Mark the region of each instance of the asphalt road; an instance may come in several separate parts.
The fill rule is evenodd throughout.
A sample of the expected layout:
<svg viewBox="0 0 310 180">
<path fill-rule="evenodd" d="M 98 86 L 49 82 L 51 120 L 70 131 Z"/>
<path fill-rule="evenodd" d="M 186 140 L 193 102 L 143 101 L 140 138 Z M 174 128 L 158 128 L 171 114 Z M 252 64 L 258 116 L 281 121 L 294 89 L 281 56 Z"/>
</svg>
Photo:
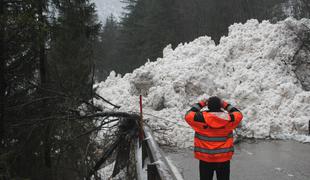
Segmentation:
<svg viewBox="0 0 310 180">
<path fill-rule="evenodd" d="M 248 140 L 235 146 L 235 154 L 233 159 L 231 162 L 231 180 L 310 180 L 310 144 L 304 144 L 292 141 L 253 141 Z M 185 180 L 199 180 L 198 160 L 194 159 L 192 149 L 184 149 L 180 150 L 175 148 L 162 147 L 167 156 L 178 169 L 183 176 Z"/>
</svg>

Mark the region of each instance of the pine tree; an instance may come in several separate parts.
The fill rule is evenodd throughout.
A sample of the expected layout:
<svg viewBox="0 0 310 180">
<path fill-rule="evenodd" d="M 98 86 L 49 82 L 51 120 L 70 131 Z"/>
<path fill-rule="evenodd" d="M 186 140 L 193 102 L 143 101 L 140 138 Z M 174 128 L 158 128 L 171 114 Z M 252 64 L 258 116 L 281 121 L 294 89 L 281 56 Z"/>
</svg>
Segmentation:
<svg viewBox="0 0 310 180">
<path fill-rule="evenodd" d="M 94 57 L 93 46 L 97 39 L 98 32 L 100 25 L 97 20 L 93 3 L 88 0 L 77 0 L 71 1 L 63 0 L 59 0 L 57 7 L 59 14 L 53 25 L 53 30 L 51 40 L 51 50 L 48 57 L 49 61 L 48 65 L 52 82 L 55 87 L 51 87 L 54 91 L 59 92 L 70 99 L 65 98 L 65 100 L 56 102 L 51 109 L 59 116 L 73 112 L 83 103 L 91 99 L 93 89 Z M 52 152 L 55 159 L 59 159 L 53 170 L 59 173 L 57 178 L 72 179 L 81 179 L 87 175 L 89 166 L 94 158 L 85 159 L 86 155 L 92 157 L 91 151 L 93 147 L 93 141 L 89 135 L 78 138 L 79 142 L 70 142 L 72 138 L 79 136 L 81 133 L 94 126 L 93 121 L 82 123 L 77 120 L 70 121 L 60 121 L 56 124 L 53 124 L 53 128 L 51 131 L 51 140 L 55 146 L 59 147 L 61 153 Z M 67 171 L 72 168 L 75 171 Z"/>
<path fill-rule="evenodd" d="M 141 49 L 139 49 L 143 41 L 142 32 L 141 32 L 143 24 L 143 18 L 145 17 L 146 1 L 140 0 L 126 0 L 127 5 L 125 9 L 129 12 L 123 16 L 120 26 L 120 35 L 119 39 L 118 44 L 120 55 L 118 63 L 123 65 L 119 67 L 117 72 L 124 73 L 128 72 L 137 66 L 139 59 L 136 57 L 140 56 Z"/>
<path fill-rule="evenodd" d="M 146 15 L 143 21 L 143 32 L 142 37 L 146 40 L 141 48 L 141 52 L 142 56 L 141 62 L 145 62 L 147 58 L 154 60 L 158 57 L 162 57 L 162 51 L 164 47 L 171 43 L 174 48 L 177 45 L 176 32 L 177 31 L 175 26 L 177 17 L 175 11 L 174 7 L 176 2 L 175 0 L 152 0 L 147 4 Z"/>
<path fill-rule="evenodd" d="M 119 64 L 118 65 L 117 61 L 119 58 L 118 48 L 117 45 L 117 41 L 119 37 L 119 26 L 114 16 L 112 15 L 106 19 L 106 22 L 100 35 L 99 41 L 97 42 L 95 47 L 96 65 L 96 80 L 99 81 L 105 80 L 105 79 L 109 74 L 111 70 L 118 70 Z"/>
<path fill-rule="evenodd" d="M 176 1 L 174 0 L 166 0 L 168 1 L 160 0 L 149 0 L 145 1 L 141 0 L 135 1 L 128 1 L 127 9 L 131 11 L 122 19 L 120 30 L 119 51 L 121 55 L 119 62 L 123 62 L 124 65 L 121 70 L 122 73 L 131 71 L 147 61 L 147 59 L 154 60 L 158 57 L 162 56 L 162 50 L 166 45 L 171 44 L 174 46 L 177 44 L 176 35 L 176 22 L 177 16 L 174 8 Z"/>
<path fill-rule="evenodd" d="M 4 143 L 5 125 L 4 113 L 5 111 L 5 93 L 6 89 L 5 74 L 5 52 L 5 42 L 4 37 L 6 22 L 5 6 L 5 2 L 1 0 L 0 5 L 0 148 L 2 148 L 4 146 L 3 141 Z"/>
<path fill-rule="evenodd" d="M 59 14 L 48 12 L 54 8 L 50 7 L 52 1 L 39 1 L 35 0 L 17 1 L 4 0 L 0 4 L 0 24 L 0 85 L 0 126 L 1 130 L 0 163 L 0 177 L 11 179 L 22 177 L 33 179 L 79 179 L 86 176 L 89 160 L 83 160 L 87 144 L 91 150 L 93 141 L 89 136 L 81 137 L 79 145 L 73 143 L 69 146 L 68 140 L 84 132 L 86 128 L 93 128 L 93 122 L 83 123 L 75 121 L 60 121 L 64 115 L 70 115 L 72 109 L 76 110 L 82 103 L 81 96 L 86 94 L 85 99 L 89 98 L 92 91 L 91 79 L 92 57 L 92 46 L 90 46 L 96 38 L 97 31 L 99 27 L 94 14 L 94 5 L 86 1 L 53 1 Z M 59 85 L 63 81 L 71 83 L 63 88 Z M 60 74 L 56 73 L 55 68 L 57 64 L 60 68 Z M 68 80 L 71 72 L 75 73 L 75 77 Z M 68 171 L 69 167 L 78 171 Z M 68 94 L 76 94 L 68 98 Z M 87 67 L 84 74 L 80 73 Z M 58 19 L 53 15 L 58 14 Z M 69 152 L 65 150 L 72 148 Z"/>
<path fill-rule="evenodd" d="M 94 4 L 89 2 L 89 0 L 77 0 L 71 1 L 63 0 L 59 0 L 59 16 L 56 22 L 52 39 L 51 47 L 52 51 L 50 56 L 51 62 L 49 65 L 52 70 L 53 76 L 52 78 L 58 83 L 56 88 L 63 92 L 80 97 L 90 97 L 91 93 L 92 80 L 91 77 L 94 62 L 93 55 L 93 42 L 96 40 L 98 31 L 100 26 L 98 23 L 95 15 Z"/>
<path fill-rule="evenodd" d="M 1 126 L 1 155 L 7 158 L 2 159 L 0 165 L 6 165 L 0 168 L 9 173 L 4 176 L 9 179 L 20 176 L 27 177 L 36 177 L 29 174 L 33 173 L 33 170 L 43 165 L 37 161 L 41 157 L 39 152 L 36 156 L 34 146 L 36 149 L 42 140 L 39 136 L 32 136 L 40 132 L 35 128 L 29 129 L 13 125 L 26 123 L 28 117 L 41 116 L 38 114 L 33 114 L 34 112 L 25 107 L 27 103 L 31 106 L 38 96 L 37 89 L 28 82 L 39 82 L 38 73 L 40 71 L 39 66 L 44 68 L 45 58 L 46 28 L 45 23 L 47 18 L 42 14 L 46 13 L 46 1 L 37 1 L 33 0 L 21 1 L 10 1 L 6 0 L 1 2 L 1 28 L 0 37 L 1 61 L 0 65 L 1 73 L 0 78 L 1 82 L 1 110 L 0 114 Z M 29 138 L 33 138 L 30 144 Z M 33 166 L 27 166 L 30 162 Z M 11 178 L 10 174 L 14 175 Z"/>
</svg>

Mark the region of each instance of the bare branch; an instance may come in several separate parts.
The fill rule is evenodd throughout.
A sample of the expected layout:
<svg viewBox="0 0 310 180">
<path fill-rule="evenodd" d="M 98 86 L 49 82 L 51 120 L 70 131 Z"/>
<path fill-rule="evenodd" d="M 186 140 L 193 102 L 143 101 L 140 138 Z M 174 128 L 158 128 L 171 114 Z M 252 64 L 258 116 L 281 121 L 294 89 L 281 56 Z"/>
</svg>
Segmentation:
<svg viewBox="0 0 310 180">
<path fill-rule="evenodd" d="M 118 146 L 120 141 L 122 140 L 122 137 L 118 137 L 117 141 L 116 139 L 115 141 L 110 147 L 106 148 L 106 150 L 103 154 L 101 158 L 97 161 L 95 165 L 90 171 L 87 180 L 91 179 L 91 177 L 100 167 L 113 152 Z"/>
<path fill-rule="evenodd" d="M 22 104 L 14 106 L 7 107 L 7 110 L 15 110 L 20 108 L 24 108 L 24 107 L 38 102 L 47 100 L 52 99 L 57 99 L 62 97 L 55 96 L 53 97 L 46 97 L 35 99 L 29 102 Z"/>
<path fill-rule="evenodd" d="M 95 97 L 98 98 L 111 105 L 118 109 L 122 106 L 120 106 L 116 105 L 107 100 L 101 96 L 96 93 L 95 92 Z"/>
<path fill-rule="evenodd" d="M 80 98 L 74 97 L 76 96 L 71 96 L 62 92 L 57 91 L 49 89 L 44 88 L 32 82 L 28 81 L 28 83 L 37 88 L 44 91 L 54 94 L 65 97 L 72 99 L 76 99 L 78 101 L 86 104 L 98 111 L 100 111 L 102 110 L 98 107 L 97 107 L 90 103 L 86 100 Z"/>
<path fill-rule="evenodd" d="M 85 133 L 79 135 L 72 140 L 75 140 L 81 137 L 89 134 L 95 131 L 100 130 L 101 130 L 102 127 L 107 124 L 114 122 L 119 121 L 119 119 L 112 119 L 114 120 L 109 120 L 111 121 L 101 123 L 100 126 L 94 128 L 90 130 L 85 132 Z"/>
</svg>

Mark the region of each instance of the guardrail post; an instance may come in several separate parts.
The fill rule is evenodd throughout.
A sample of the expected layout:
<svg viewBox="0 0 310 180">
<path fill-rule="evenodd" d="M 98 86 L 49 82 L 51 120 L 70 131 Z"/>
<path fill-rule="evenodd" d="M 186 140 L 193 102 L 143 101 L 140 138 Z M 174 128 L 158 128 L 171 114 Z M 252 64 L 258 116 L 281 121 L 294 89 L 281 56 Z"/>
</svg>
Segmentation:
<svg viewBox="0 0 310 180">
<path fill-rule="evenodd" d="M 142 167 L 146 166 L 145 165 L 145 160 L 146 158 L 150 158 L 148 155 L 147 145 L 145 141 L 146 140 L 143 140 L 142 145 Z"/>
<path fill-rule="evenodd" d="M 147 167 L 147 180 L 158 180 L 157 177 L 157 169 L 155 164 L 148 164 Z"/>
<path fill-rule="evenodd" d="M 310 121 L 309 119 L 308 128 L 308 135 L 310 135 Z"/>
</svg>

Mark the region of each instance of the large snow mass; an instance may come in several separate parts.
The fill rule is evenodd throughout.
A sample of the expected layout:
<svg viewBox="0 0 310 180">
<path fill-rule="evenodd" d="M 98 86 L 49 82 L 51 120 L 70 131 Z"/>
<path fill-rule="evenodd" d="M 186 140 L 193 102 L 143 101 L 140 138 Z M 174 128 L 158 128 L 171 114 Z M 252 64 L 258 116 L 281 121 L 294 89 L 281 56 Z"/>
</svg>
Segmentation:
<svg viewBox="0 0 310 180">
<path fill-rule="evenodd" d="M 180 45 L 173 50 L 169 44 L 163 51 L 163 58 L 159 58 L 154 62 L 149 62 L 123 77 L 112 72 L 106 81 L 96 84 L 97 91 L 100 95 L 121 106 L 120 111 L 133 112 L 139 112 L 139 94 L 143 94 L 144 106 L 144 117 L 148 124 L 153 128 L 160 143 L 184 147 L 188 147 L 192 145 L 194 132 L 184 120 L 184 115 L 192 104 L 203 98 L 216 95 L 228 101 L 240 109 L 245 116 L 239 133 L 247 137 L 293 139 L 305 142 L 310 142 L 310 138 L 306 135 L 310 118 L 310 92 L 303 90 L 301 83 L 293 71 L 292 59 L 300 44 L 297 34 L 304 29 L 305 25 L 310 26 L 310 19 L 297 20 L 290 18 L 275 24 L 265 21 L 260 23 L 256 20 L 250 20 L 243 24 L 235 24 L 229 27 L 229 35 L 221 39 L 219 45 L 215 45 L 214 41 L 208 36 L 198 38 L 192 42 Z M 104 102 L 98 101 L 96 103 L 107 106 Z"/>
</svg>

